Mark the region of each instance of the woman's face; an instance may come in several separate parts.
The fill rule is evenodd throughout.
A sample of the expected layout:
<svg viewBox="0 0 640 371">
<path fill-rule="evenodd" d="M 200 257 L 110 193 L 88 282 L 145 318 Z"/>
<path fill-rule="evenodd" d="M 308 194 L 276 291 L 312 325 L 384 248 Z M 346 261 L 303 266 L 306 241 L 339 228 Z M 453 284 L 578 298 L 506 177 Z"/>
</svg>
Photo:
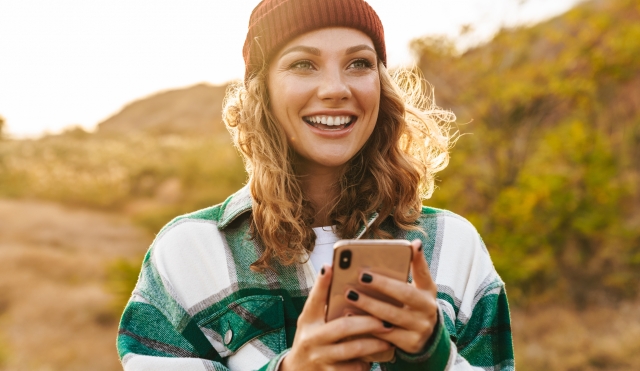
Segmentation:
<svg viewBox="0 0 640 371">
<path fill-rule="evenodd" d="M 376 53 L 371 39 L 363 32 L 349 28 L 325 28 L 303 34 L 285 45 L 274 58 L 269 68 L 267 81 L 271 110 L 287 135 L 289 144 L 299 156 L 300 165 L 310 171 L 316 168 L 340 168 L 361 149 L 373 131 L 378 117 L 380 98 L 380 84 Z"/>
</svg>

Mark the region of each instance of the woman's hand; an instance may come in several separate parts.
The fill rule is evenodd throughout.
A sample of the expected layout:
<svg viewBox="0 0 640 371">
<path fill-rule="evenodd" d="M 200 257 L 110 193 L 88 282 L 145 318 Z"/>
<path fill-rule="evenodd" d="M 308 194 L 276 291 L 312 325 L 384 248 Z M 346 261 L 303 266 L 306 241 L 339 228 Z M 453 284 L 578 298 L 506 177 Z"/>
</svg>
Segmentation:
<svg viewBox="0 0 640 371">
<path fill-rule="evenodd" d="M 370 316 L 356 316 L 344 317 L 325 323 L 325 309 L 332 272 L 331 267 L 325 266 L 309 295 L 302 312 L 297 321 L 297 329 L 292 348 L 285 357 L 279 371 L 312 370 L 332 370 L 357 371 L 370 369 L 370 364 L 357 359 L 373 354 L 387 350 L 391 347 L 390 342 L 372 337 L 354 339 L 343 341 L 344 339 L 355 335 L 388 333 L 391 329 L 385 328 L 380 320 Z"/>
<path fill-rule="evenodd" d="M 430 337 L 437 322 L 437 287 L 431 277 L 426 259 L 423 254 L 420 240 L 412 240 L 413 256 L 411 267 L 413 281 L 411 285 L 400 281 L 366 271 L 362 271 L 360 281 L 364 284 L 405 304 L 400 308 L 375 299 L 355 290 L 348 290 L 345 294 L 352 304 L 375 317 L 385 321 L 387 327 L 392 328 L 390 332 L 373 334 L 378 338 L 386 340 L 408 353 L 416 353 L 423 349 L 427 341 Z"/>
</svg>

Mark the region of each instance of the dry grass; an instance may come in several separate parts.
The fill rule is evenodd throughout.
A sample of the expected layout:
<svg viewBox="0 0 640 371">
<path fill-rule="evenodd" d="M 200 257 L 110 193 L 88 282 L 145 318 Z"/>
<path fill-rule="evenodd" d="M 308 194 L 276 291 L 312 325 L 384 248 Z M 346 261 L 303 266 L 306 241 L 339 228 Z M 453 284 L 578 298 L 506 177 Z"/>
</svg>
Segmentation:
<svg viewBox="0 0 640 371">
<path fill-rule="evenodd" d="M 549 307 L 536 310 L 513 310 L 513 325 L 517 370 L 522 371 L 544 370 L 567 371 L 584 371 L 607 370 L 615 371 L 640 370 L 640 301 L 623 303 L 615 306 L 593 308 L 581 311 L 560 307 Z"/>
<path fill-rule="evenodd" d="M 110 307 L 115 297 L 105 289 L 106 265 L 115 259 L 134 259 L 139 262 L 152 237 L 120 217 L 91 211 L 78 210 L 47 203 L 28 201 L 0 200 L 0 290 L 0 370 L 120 370 L 115 347 L 118 317 Z"/>
</svg>

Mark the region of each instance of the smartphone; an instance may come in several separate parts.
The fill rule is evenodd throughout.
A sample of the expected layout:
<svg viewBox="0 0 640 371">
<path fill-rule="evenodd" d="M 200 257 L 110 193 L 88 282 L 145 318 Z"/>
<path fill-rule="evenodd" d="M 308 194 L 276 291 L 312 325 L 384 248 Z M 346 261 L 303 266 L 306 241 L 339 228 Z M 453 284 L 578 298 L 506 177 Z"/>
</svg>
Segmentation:
<svg viewBox="0 0 640 371">
<path fill-rule="evenodd" d="M 351 288 L 382 301 L 401 307 L 403 304 L 394 299 L 369 288 L 366 284 L 361 284 L 359 279 L 363 270 L 379 274 L 402 281 L 407 283 L 412 255 L 412 249 L 409 241 L 403 240 L 340 240 L 334 244 L 333 261 L 333 274 L 329 292 L 325 320 L 330 321 L 348 314 L 366 314 L 365 312 L 355 307 L 346 299 L 345 292 Z M 394 348 L 388 351 L 379 353 L 363 358 L 367 362 L 387 362 L 394 358 Z"/>
</svg>

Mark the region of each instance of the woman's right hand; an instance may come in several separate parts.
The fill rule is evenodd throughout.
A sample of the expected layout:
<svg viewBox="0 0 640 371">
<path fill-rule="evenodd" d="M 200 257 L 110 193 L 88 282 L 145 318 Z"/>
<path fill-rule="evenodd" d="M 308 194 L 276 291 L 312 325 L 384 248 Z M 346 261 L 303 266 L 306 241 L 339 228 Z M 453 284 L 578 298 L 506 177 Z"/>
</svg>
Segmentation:
<svg viewBox="0 0 640 371">
<path fill-rule="evenodd" d="M 371 316 L 363 315 L 344 317 L 325 323 L 325 309 L 332 273 L 332 268 L 328 266 L 323 266 L 324 274 L 321 273 L 311 291 L 297 322 L 297 329 L 291 350 L 285 357 L 280 367 L 280 371 L 310 370 L 362 371 L 370 369 L 370 364 L 359 359 L 363 357 L 387 350 L 392 346 L 388 342 L 372 337 L 359 338 L 342 341 L 346 338 L 357 335 L 388 332 L 392 330 L 384 327 L 381 321 Z"/>
</svg>

